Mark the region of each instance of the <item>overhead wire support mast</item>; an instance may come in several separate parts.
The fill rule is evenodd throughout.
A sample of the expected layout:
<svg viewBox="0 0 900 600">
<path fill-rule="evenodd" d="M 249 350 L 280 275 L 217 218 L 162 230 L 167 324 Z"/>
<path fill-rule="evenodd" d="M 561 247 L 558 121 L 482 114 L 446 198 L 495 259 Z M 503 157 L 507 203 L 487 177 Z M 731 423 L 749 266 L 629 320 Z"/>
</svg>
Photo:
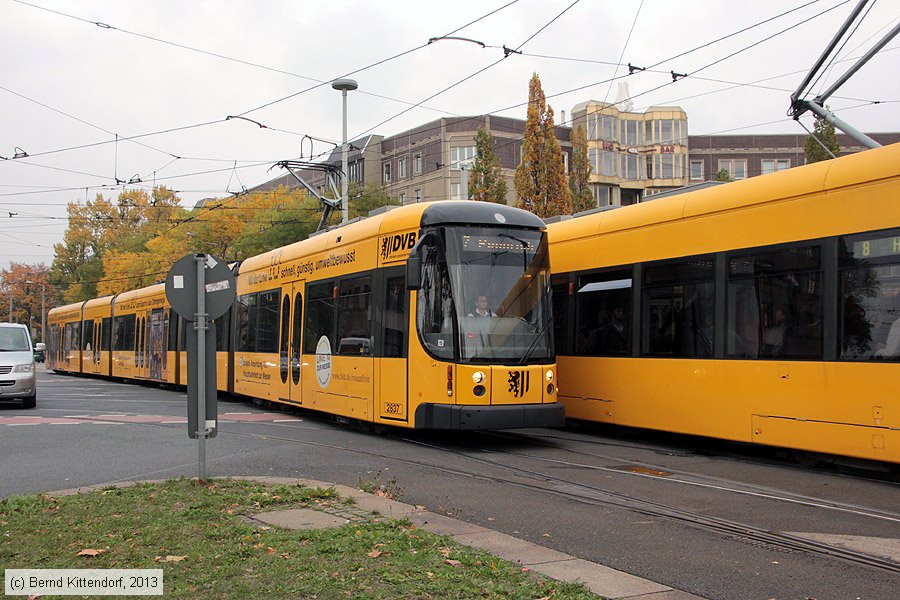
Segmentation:
<svg viewBox="0 0 900 600">
<path fill-rule="evenodd" d="M 798 88 L 791 96 L 791 104 L 790 115 L 797 121 L 808 110 L 827 121 L 858 142 L 868 148 L 876 148 L 882 145 L 836 116 L 824 106 L 824 102 L 834 93 L 867 62 L 900 32 L 900 22 L 896 25 L 877 43 L 867 52 L 842 76 L 837 80 L 826 90 L 810 101 L 801 98 L 805 88 L 820 69 L 837 44 L 847 31 L 864 7 L 868 0 L 861 0 L 831 41 Z"/>
<path fill-rule="evenodd" d="M 318 199 L 323 209 L 323 215 L 315 232 L 323 230 L 328 219 L 333 211 L 342 208 L 342 199 L 334 179 L 335 175 L 343 175 L 340 168 L 330 164 L 299 161 L 279 161 L 277 166 L 287 169 L 292 176 L 312 195 Z M 327 198 L 321 195 L 295 171 L 295 169 L 304 170 L 321 171 L 326 174 L 326 180 L 335 198 Z"/>
</svg>

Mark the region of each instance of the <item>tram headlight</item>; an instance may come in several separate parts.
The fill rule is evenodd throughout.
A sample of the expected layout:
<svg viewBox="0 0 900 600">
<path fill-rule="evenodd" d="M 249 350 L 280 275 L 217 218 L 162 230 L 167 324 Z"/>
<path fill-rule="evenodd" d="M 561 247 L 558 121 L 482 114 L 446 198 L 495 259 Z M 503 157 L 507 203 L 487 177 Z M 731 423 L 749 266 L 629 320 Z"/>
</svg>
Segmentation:
<svg viewBox="0 0 900 600">
<path fill-rule="evenodd" d="M 553 381 L 554 377 L 554 372 L 551 370 L 547 370 L 545 376 L 547 381 L 549 382 Z"/>
<path fill-rule="evenodd" d="M 477 371 L 472 374 L 472 379 L 475 384 L 480 384 L 484 382 L 486 377 L 484 372 L 480 371 Z"/>
</svg>

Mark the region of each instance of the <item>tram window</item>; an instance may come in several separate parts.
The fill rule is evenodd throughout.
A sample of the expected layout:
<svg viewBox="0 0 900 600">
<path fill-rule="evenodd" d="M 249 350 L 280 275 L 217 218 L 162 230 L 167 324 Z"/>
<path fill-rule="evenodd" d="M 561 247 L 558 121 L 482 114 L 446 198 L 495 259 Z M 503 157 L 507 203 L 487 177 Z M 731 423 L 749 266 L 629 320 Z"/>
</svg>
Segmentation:
<svg viewBox="0 0 900 600">
<path fill-rule="evenodd" d="M 729 258 L 726 310 L 727 337 L 726 342 L 727 355 L 736 358 L 776 358 L 813 359 L 822 357 L 822 334 L 823 308 L 820 290 L 822 281 L 820 249 L 817 245 L 781 249 L 733 256 Z"/>
<path fill-rule="evenodd" d="M 63 352 L 67 353 L 71 351 L 78 351 L 80 348 L 80 323 L 67 323 L 64 327 Z"/>
<path fill-rule="evenodd" d="M 299 383 L 300 371 L 300 348 L 301 334 L 302 312 L 302 294 L 296 293 L 294 301 L 293 322 L 293 334 L 291 340 L 291 376 L 292 380 L 295 385 Z"/>
<path fill-rule="evenodd" d="M 168 334 L 168 351 L 176 351 L 178 348 L 178 324 L 181 320 L 179 316 L 175 312 L 170 310 L 170 314 Z"/>
<path fill-rule="evenodd" d="M 340 281 L 337 301 L 338 305 L 338 337 L 339 341 L 337 355 L 368 356 L 372 355 L 371 320 L 370 310 L 372 293 L 370 276 L 351 278 Z"/>
<path fill-rule="evenodd" d="M 228 337 L 230 325 L 230 312 L 226 312 L 224 315 L 214 320 L 216 331 L 216 351 L 228 351 Z"/>
<path fill-rule="evenodd" d="M 421 334 L 423 342 L 430 353 L 441 358 L 453 358 L 455 354 L 455 342 L 453 336 L 453 301 L 448 270 L 445 258 L 435 246 L 428 246 L 425 250 L 422 272 L 422 286 L 418 293 L 417 326 Z"/>
<path fill-rule="evenodd" d="M 405 276 L 385 278 L 385 307 L 383 324 L 384 328 L 384 342 L 383 357 L 405 357 L 404 342 L 406 336 L 408 316 L 407 318 L 406 298 L 407 294 L 405 280 Z"/>
<path fill-rule="evenodd" d="M 631 351 L 631 332 L 632 274 L 630 269 L 626 271 L 618 271 L 581 277 L 578 283 L 576 298 L 576 355 L 593 355 L 604 356 L 629 355 Z"/>
<path fill-rule="evenodd" d="M 112 333 L 111 328 L 112 318 L 107 317 L 102 319 L 102 324 L 101 351 L 109 351 L 111 344 L 111 335 Z"/>
<path fill-rule="evenodd" d="M 713 355 L 713 324 L 715 311 L 713 261 L 712 257 L 701 257 L 682 262 L 644 267 L 643 295 L 641 327 L 643 355 L 655 356 L 690 357 L 706 358 Z"/>
<path fill-rule="evenodd" d="M 315 354 L 319 340 L 323 336 L 328 339 L 333 350 L 335 348 L 334 339 L 334 281 L 328 281 L 309 285 L 307 295 L 307 304 L 304 337 L 303 352 L 307 354 Z"/>
<path fill-rule="evenodd" d="M 256 310 L 258 297 L 256 293 L 241 295 L 238 300 L 238 345 L 237 350 L 241 352 L 253 352 L 256 346 L 256 322 L 257 312 Z"/>
<path fill-rule="evenodd" d="M 134 350 L 134 332 L 136 319 L 134 314 L 116 316 L 114 320 L 115 328 L 113 349 L 119 351 L 130 351 Z"/>
<path fill-rule="evenodd" d="M 280 376 L 283 384 L 287 382 L 288 374 L 288 353 L 290 317 L 290 292 L 283 296 L 282 304 L 280 330 L 280 341 L 279 345 L 280 359 Z"/>
<path fill-rule="evenodd" d="M 840 282 L 841 290 L 839 343 L 840 358 L 844 360 L 900 360 L 900 229 L 845 237 L 840 246 Z"/>
<path fill-rule="evenodd" d="M 280 298 L 280 290 L 271 290 L 259 293 L 257 305 L 257 326 L 255 352 L 261 352 L 274 353 L 278 351 L 279 296 Z"/>
<path fill-rule="evenodd" d="M 83 323 L 82 345 L 81 350 L 93 350 L 94 338 L 94 320 L 92 319 L 86 319 Z"/>
<path fill-rule="evenodd" d="M 553 322 L 555 347 L 555 353 L 558 355 L 564 355 L 568 353 L 567 342 L 568 338 L 567 333 L 568 329 L 567 320 L 568 305 L 569 301 L 568 290 L 568 282 L 552 285 L 552 308 L 554 320 Z"/>
</svg>

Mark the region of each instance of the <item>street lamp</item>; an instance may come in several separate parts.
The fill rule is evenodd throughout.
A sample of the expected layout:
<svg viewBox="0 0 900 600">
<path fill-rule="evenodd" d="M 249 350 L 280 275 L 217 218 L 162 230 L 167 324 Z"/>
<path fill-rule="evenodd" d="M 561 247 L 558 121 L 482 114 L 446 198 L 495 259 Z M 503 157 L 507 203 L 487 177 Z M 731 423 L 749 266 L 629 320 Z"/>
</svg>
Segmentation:
<svg viewBox="0 0 900 600">
<path fill-rule="evenodd" d="M 349 182 L 348 161 L 347 124 L 347 92 L 352 91 L 357 89 L 358 85 L 356 81 L 351 79 L 337 79 L 332 82 L 332 88 L 342 92 L 342 97 L 343 115 L 342 122 L 343 126 L 342 147 L 342 224 L 347 223 L 349 219 L 348 198 L 348 186 Z"/>
<path fill-rule="evenodd" d="M 46 315 L 45 306 L 46 284 L 42 282 L 36 282 L 29 280 L 27 280 L 23 283 L 33 285 L 40 285 L 42 290 L 41 295 L 41 342 L 46 344 Z"/>
</svg>

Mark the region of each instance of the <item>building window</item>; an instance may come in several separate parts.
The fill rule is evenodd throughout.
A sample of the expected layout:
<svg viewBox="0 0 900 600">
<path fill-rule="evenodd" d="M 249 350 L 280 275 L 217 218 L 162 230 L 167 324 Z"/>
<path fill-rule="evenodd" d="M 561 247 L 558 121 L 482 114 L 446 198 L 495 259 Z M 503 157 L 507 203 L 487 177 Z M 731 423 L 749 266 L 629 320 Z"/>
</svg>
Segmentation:
<svg viewBox="0 0 900 600">
<path fill-rule="evenodd" d="M 718 170 L 726 170 L 733 179 L 745 179 L 747 176 L 747 159 L 732 159 L 728 160 L 718 160 Z"/>
<path fill-rule="evenodd" d="M 413 160 L 414 162 L 414 174 L 422 174 L 422 155 L 420 154 L 415 155 Z"/>
<path fill-rule="evenodd" d="M 383 180 L 385 184 L 391 182 L 391 164 L 388 162 L 383 165 Z"/>
<path fill-rule="evenodd" d="M 645 138 L 644 143 L 648 145 L 653 144 L 653 121 L 645 121 Z"/>
<path fill-rule="evenodd" d="M 588 148 L 588 161 L 590 165 L 592 173 L 600 173 L 598 166 L 598 150 L 595 148 Z"/>
<path fill-rule="evenodd" d="M 630 120 L 621 120 L 621 130 L 622 128 L 621 143 L 622 143 L 628 146 L 635 146 L 640 145 L 640 122 L 628 119 Z"/>
<path fill-rule="evenodd" d="M 690 181 L 703 181 L 704 177 L 704 161 L 700 160 L 691 160 L 690 163 Z"/>
<path fill-rule="evenodd" d="M 657 178 L 670 179 L 675 177 L 675 154 L 659 154 L 655 155 L 655 163 L 653 176 Z"/>
<path fill-rule="evenodd" d="M 420 202 L 421 200 L 421 191 L 420 189 L 416 189 L 414 193 L 414 198 L 416 203 Z"/>
<path fill-rule="evenodd" d="M 618 123 L 616 118 L 610 115 L 600 115 L 600 139 L 606 141 L 617 141 L 616 131 Z"/>
<path fill-rule="evenodd" d="M 357 161 L 350 163 L 349 168 L 349 175 L 350 181 L 357 182 L 362 182 L 363 179 L 362 174 L 362 161 Z"/>
<path fill-rule="evenodd" d="M 399 197 L 400 203 L 401 205 L 405 205 L 407 200 L 407 197 L 406 193 L 400 193 Z"/>
<path fill-rule="evenodd" d="M 761 173 L 763 175 L 789 169 L 790 167 L 790 161 L 786 159 L 763 159 L 761 162 Z"/>
<path fill-rule="evenodd" d="M 603 185 L 596 185 L 592 187 L 593 194 L 598 207 L 603 207 L 611 204 L 610 191 L 609 186 Z"/>
<path fill-rule="evenodd" d="M 565 174 L 569 174 L 569 156 L 567 152 L 563 151 L 562 154 L 563 164 Z"/>
<path fill-rule="evenodd" d="M 595 140 L 599 139 L 597 133 L 597 115 L 593 113 L 589 113 L 586 115 L 587 125 L 587 140 Z"/>
<path fill-rule="evenodd" d="M 398 179 L 403 179 L 407 177 L 407 157 L 402 157 L 398 159 Z"/>
<path fill-rule="evenodd" d="M 628 153 L 622 155 L 622 176 L 624 179 L 635 180 L 641 178 L 639 167 L 638 155 L 634 154 Z"/>
<path fill-rule="evenodd" d="M 450 149 L 450 154 L 451 162 L 450 166 L 452 170 L 459 170 L 461 165 L 464 164 L 469 165 L 474 161 L 476 154 L 476 150 L 475 146 L 469 146 L 467 147 L 454 147 Z"/>
<path fill-rule="evenodd" d="M 600 156 L 600 168 L 599 173 L 604 176 L 616 176 L 617 172 L 616 169 L 617 161 L 617 157 L 616 153 L 609 151 L 601 151 Z"/>
<path fill-rule="evenodd" d="M 461 200 L 461 185 L 458 183 L 450 183 L 450 200 Z"/>
</svg>

